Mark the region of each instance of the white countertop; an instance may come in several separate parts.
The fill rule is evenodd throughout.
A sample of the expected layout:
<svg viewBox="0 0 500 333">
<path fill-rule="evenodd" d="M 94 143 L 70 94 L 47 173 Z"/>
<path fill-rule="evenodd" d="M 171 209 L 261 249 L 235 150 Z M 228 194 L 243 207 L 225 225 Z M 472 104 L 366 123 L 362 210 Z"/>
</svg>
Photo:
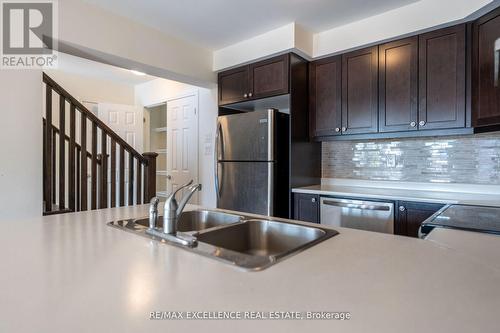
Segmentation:
<svg viewBox="0 0 500 333">
<path fill-rule="evenodd" d="M 340 234 L 316 246 L 287 259 L 261 272 L 246 272 L 209 258 L 107 226 L 106 221 L 147 215 L 147 206 L 140 206 L 37 218 L 32 220 L 3 222 L 0 237 L 0 248 L 3 255 L 0 279 L 0 332 L 181 332 L 185 330 L 204 332 L 303 332 L 307 330 L 331 332 L 498 332 L 500 300 L 500 268 L 490 260 L 497 260 L 497 256 L 479 259 L 481 243 L 476 244 L 475 255 L 456 250 L 453 244 L 443 245 L 437 242 L 349 229 L 337 228 Z M 278 311 L 350 311 L 353 319 L 345 321 L 150 321 L 150 311 L 184 311 L 188 310 L 221 311 L 225 310 Z M 500 254 L 500 242 L 490 242 L 485 249 Z M 473 237 L 469 243 L 477 242 Z"/>
<path fill-rule="evenodd" d="M 474 193 L 463 191 L 443 191 L 427 189 L 422 189 L 417 187 L 413 187 L 412 183 L 405 183 L 407 188 L 397 188 L 374 186 L 367 186 L 368 182 L 361 186 L 356 185 L 350 186 L 345 182 L 341 184 L 325 184 L 308 186 L 306 187 L 294 188 L 292 192 L 301 193 L 325 195 L 355 197 L 371 199 L 377 199 L 396 200 L 420 202 L 452 204 L 482 205 L 489 206 L 500 206 L 500 194 L 484 193 Z"/>
<path fill-rule="evenodd" d="M 496 235 L 481 233 L 473 233 L 461 230 L 442 228 L 434 228 L 429 234 L 426 239 L 427 240 L 448 248 L 454 251 L 457 251 L 477 262 L 493 266 L 500 271 L 500 264 L 498 248 L 498 242 L 500 242 L 500 236 Z"/>
</svg>

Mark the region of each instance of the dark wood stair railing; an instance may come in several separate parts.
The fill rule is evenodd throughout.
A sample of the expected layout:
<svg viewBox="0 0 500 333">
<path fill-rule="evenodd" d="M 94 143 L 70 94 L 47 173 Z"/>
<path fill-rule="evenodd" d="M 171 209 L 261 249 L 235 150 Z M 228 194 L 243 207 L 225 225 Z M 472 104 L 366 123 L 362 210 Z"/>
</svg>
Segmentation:
<svg viewBox="0 0 500 333">
<path fill-rule="evenodd" d="M 156 195 L 156 153 L 139 153 L 95 115 L 46 74 L 42 73 L 46 91 L 45 100 L 45 117 L 43 119 L 43 193 L 44 215 L 48 215 L 87 210 L 147 203 Z M 55 92 L 59 97 L 58 128 L 54 123 L 52 98 Z M 78 119 L 80 123 L 80 138 L 76 137 L 76 123 Z M 70 103 L 68 119 L 66 103 Z M 90 170 L 90 183 L 87 177 Z M 90 143 L 90 151 L 87 150 Z"/>
</svg>

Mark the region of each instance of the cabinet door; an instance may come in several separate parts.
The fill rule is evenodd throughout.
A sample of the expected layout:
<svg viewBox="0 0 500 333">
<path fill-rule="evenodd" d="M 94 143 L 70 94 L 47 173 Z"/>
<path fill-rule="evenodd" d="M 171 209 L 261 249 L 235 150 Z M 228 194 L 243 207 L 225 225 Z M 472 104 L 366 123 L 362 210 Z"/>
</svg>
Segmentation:
<svg viewBox="0 0 500 333">
<path fill-rule="evenodd" d="M 384 132 L 417 130 L 418 69 L 418 37 L 413 37 L 384 44 L 379 45 L 379 131 Z"/>
<path fill-rule="evenodd" d="M 474 42 L 473 51 L 473 116 L 472 118 L 473 126 L 479 126 L 496 125 L 500 124 L 500 21 L 500 9 L 497 9 L 477 20 L 473 26 L 473 38 Z"/>
<path fill-rule="evenodd" d="M 433 214 L 443 207 L 444 205 L 440 204 L 426 203 L 412 202 L 398 201 L 397 217 L 395 227 L 395 234 L 408 236 L 413 237 L 418 237 L 418 231 L 422 222 L 423 222 Z"/>
<path fill-rule="evenodd" d="M 309 88 L 310 98 L 310 113 L 313 136 L 319 136 L 340 135 L 342 126 L 341 119 L 341 96 L 342 74 L 341 76 L 342 67 L 341 56 L 335 56 L 310 63 L 309 81 L 310 89 Z"/>
<path fill-rule="evenodd" d="M 289 90 L 289 84 L 288 80 L 289 76 L 289 54 L 276 57 L 249 65 L 249 69 L 250 89 L 248 93 L 250 98 L 260 98 L 283 94 L 287 94 Z"/>
<path fill-rule="evenodd" d="M 342 122 L 343 126 L 342 130 L 343 134 L 351 134 L 374 133 L 378 132 L 378 46 L 374 46 L 342 55 Z"/>
<path fill-rule="evenodd" d="M 319 196 L 317 195 L 310 194 L 294 193 L 294 219 L 302 221 L 310 222 L 315 223 L 320 223 L 319 218 Z"/>
<path fill-rule="evenodd" d="M 244 100 L 248 98 L 249 78 L 248 66 L 244 66 L 238 68 L 219 73 L 218 78 L 219 101 L 219 105 L 227 104 L 236 102 Z"/>
<path fill-rule="evenodd" d="M 460 25 L 423 34 L 419 38 L 419 94 L 420 98 L 419 105 L 419 129 L 437 129 L 465 127 L 466 100 L 465 93 L 466 85 L 465 81 L 466 67 L 466 45 L 465 41 L 466 33 L 465 25 Z"/>
</svg>

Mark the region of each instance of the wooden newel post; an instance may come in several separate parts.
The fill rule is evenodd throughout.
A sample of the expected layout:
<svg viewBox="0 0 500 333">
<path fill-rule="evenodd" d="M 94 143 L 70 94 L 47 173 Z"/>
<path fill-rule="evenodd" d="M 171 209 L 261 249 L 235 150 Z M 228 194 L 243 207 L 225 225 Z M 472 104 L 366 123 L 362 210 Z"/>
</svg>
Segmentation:
<svg viewBox="0 0 500 333">
<path fill-rule="evenodd" d="M 145 177 L 144 184 L 144 202 L 149 203 L 152 198 L 156 196 L 156 159 L 159 154 L 152 152 L 147 152 L 143 154 L 143 155 L 147 162 L 145 166 L 144 177 Z"/>
</svg>

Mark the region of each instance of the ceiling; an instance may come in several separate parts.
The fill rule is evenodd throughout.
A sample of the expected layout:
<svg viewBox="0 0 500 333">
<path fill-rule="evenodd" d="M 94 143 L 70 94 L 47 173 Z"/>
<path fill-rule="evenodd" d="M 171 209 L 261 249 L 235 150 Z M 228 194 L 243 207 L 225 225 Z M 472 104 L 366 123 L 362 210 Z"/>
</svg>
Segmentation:
<svg viewBox="0 0 500 333">
<path fill-rule="evenodd" d="M 263 33 L 290 23 L 295 22 L 313 33 L 323 31 L 413 3 L 419 0 L 267 0 L 144 0 L 84 0 L 114 13 L 128 18 L 161 31 L 168 34 L 212 50 L 216 50 Z"/>
<path fill-rule="evenodd" d="M 59 52 L 57 53 L 58 59 L 57 70 L 68 73 L 102 80 L 112 81 L 129 85 L 134 85 L 150 81 L 156 79 L 154 76 L 146 75 L 139 76 L 126 69 L 109 65 L 70 55 Z"/>
</svg>

